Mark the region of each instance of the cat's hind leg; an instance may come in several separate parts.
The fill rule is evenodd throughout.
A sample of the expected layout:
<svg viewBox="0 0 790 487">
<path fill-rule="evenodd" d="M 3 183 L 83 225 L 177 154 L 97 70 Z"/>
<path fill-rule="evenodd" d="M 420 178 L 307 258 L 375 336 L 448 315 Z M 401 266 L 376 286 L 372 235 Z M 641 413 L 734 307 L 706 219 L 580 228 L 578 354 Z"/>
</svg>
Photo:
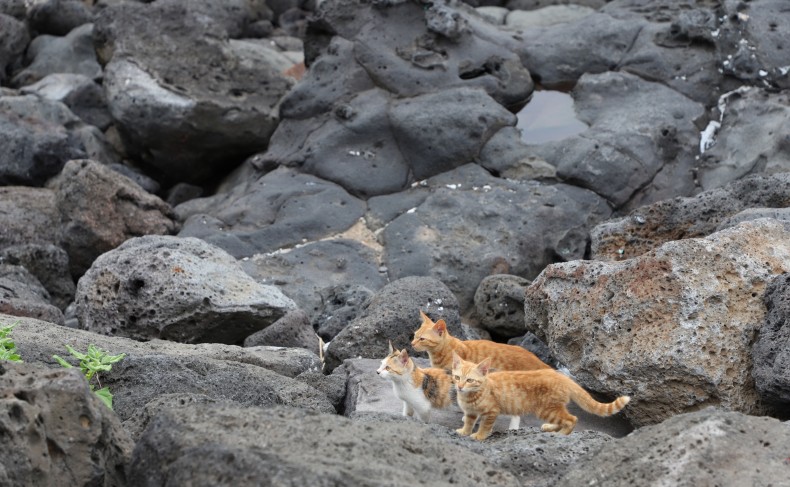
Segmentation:
<svg viewBox="0 0 790 487">
<path fill-rule="evenodd" d="M 520 416 L 511 416 L 508 428 L 510 430 L 518 430 L 520 426 Z"/>
<path fill-rule="evenodd" d="M 545 432 L 557 432 L 568 435 L 573 431 L 577 421 L 577 417 L 568 412 L 564 405 L 557 405 L 559 406 L 550 407 L 536 413 L 540 419 L 548 421 L 548 423 L 546 423 L 541 426 L 541 430 Z"/>
</svg>

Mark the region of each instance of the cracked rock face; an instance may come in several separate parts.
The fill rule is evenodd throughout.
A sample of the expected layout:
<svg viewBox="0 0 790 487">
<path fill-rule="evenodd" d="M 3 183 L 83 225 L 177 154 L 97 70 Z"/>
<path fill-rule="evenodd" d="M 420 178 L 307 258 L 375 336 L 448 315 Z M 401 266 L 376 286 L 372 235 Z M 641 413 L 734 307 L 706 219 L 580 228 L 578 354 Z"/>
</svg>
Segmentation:
<svg viewBox="0 0 790 487">
<path fill-rule="evenodd" d="M 772 276 L 790 270 L 790 233 L 781 222 L 765 219 L 745 223 L 703 238 L 682 240 L 668 243 L 644 255 L 616 263 L 578 261 L 548 266 L 526 291 L 526 326 L 544 339 L 560 362 L 567 364 L 578 381 L 589 389 L 612 395 L 628 394 L 633 398 L 624 414 L 637 426 L 658 423 L 676 414 L 694 410 L 706 405 L 717 405 L 748 414 L 763 413 L 751 372 L 752 364 L 751 346 L 766 317 L 762 296 Z"/>
</svg>

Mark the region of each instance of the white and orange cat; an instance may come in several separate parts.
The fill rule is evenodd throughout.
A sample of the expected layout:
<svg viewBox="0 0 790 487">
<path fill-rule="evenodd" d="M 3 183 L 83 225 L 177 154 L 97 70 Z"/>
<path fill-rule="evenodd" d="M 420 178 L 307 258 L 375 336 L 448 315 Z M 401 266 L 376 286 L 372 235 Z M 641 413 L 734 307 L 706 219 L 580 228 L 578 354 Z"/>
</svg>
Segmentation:
<svg viewBox="0 0 790 487">
<path fill-rule="evenodd" d="M 568 412 L 566 406 L 571 400 L 588 412 L 601 416 L 610 416 L 622 410 L 630 401 L 629 396 L 622 396 L 610 403 L 600 403 L 572 379 L 553 369 L 546 369 L 530 371 L 490 371 L 491 360 L 487 358 L 479 363 L 465 361 L 457 354 L 453 354 L 452 378 L 456 388 L 458 405 L 464 412 L 463 427 L 455 431 L 462 435 L 470 435 L 474 439 L 482 441 L 490 435 L 497 415 L 516 415 L 533 414 L 547 422 L 541 426 L 542 431 L 570 434 L 576 425 L 577 417 Z M 479 418 L 480 424 L 476 433 L 471 434 L 475 423 Z"/>
<path fill-rule="evenodd" d="M 452 402 L 452 380 L 447 370 L 435 368 L 419 368 L 409 356 L 406 350 L 395 350 L 390 342 L 388 356 L 382 360 L 381 365 L 377 371 L 380 376 L 390 381 L 397 397 L 403 401 L 403 416 L 412 416 L 416 413 L 423 422 L 429 422 L 431 410 L 435 408 L 440 409 L 449 406 Z"/>
<path fill-rule="evenodd" d="M 427 351 L 433 367 L 450 370 L 452 366 L 452 354 L 456 353 L 463 359 L 477 363 L 488 357 L 491 357 L 491 367 L 498 370 L 533 370 L 546 369 L 551 370 L 550 366 L 541 361 L 536 355 L 519 346 L 498 343 L 488 340 L 471 340 L 463 341 L 450 335 L 445 322 L 441 319 L 434 323 L 421 309 L 420 314 L 423 321 L 419 329 L 415 333 L 411 346 L 417 351 Z M 518 429 L 520 424 L 519 416 L 513 416 L 510 422 L 509 429 Z"/>
</svg>

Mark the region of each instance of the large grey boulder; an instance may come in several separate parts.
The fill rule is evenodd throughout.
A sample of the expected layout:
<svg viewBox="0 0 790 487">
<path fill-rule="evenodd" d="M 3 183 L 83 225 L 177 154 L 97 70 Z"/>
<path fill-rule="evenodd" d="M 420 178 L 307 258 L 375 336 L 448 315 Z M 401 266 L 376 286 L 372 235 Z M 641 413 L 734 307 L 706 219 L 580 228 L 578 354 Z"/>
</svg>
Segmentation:
<svg viewBox="0 0 790 487">
<path fill-rule="evenodd" d="M 787 455 L 777 453 L 790 449 L 790 427 L 772 418 L 752 416 L 710 408 L 701 411 L 675 416 L 660 424 L 639 429 L 627 437 L 606 444 L 603 448 L 572 465 L 564 476 L 553 485 L 557 487 L 573 487 L 581 485 L 603 485 L 617 487 L 637 485 L 670 485 L 685 486 L 718 485 L 738 486 L 743 485 L 783 485 L 787 478 Z"/>
<path fill-rule="evenodd" d="M 218 246 L 237 258 L 250 257 L 259 253 L 267 253 L 341 233 L 354 225 L 364 213 L 365 203 L 349 194 L 341 187 L 330 182 L 286 168 L 279 168 L 255 180 L 243 181 L 226 192 L 210 197 L 191 200 L 177 207 L 178 214 L 185 221 L 179 235 L 183 237 L 196 237 Z"/>
<path fill-rule="evenodd" d="M 48 293 L 52 304 L 63 310 L 73 301 L 76 287 L 69 271 L 69 257 L 65 250 L 53 244 L 37 244 L 33 243 L 11 246 L 0 249 L 0 263 L 22 266 L 35 276 Z"/>
<path fill-rule="evenodd" d="M 95 126 L 102 130 L 106 130 L 112 121 L 107 106 L 105 94 L 101 86 L 92 79 L 82 74 L 62 73 L 53 73 L 30 85 L 23 87 L 20 91 L 24 94 L 35 94 L 46 99 L 63 103 L 86 124 Z"/>
<path fill-rule="evenodd" d="M 526 329 L 524 325 L 524 296 L 526 287 L 530 284 L 530 281 L 521 277 L 503 273 L 485 277 L 477 288 L 474 295 L 475 313 L 482 327 L 500 337 L 511 338 L 524 335 Z"/>
<path fill-rule="evenodd" d="M 628 215 L 600 223 L 591 230 L 591 257 L 596 260 L 617 260 L 635 257 L 658 247 L 667 242 L 684 238 L 704 237 L 718 230 L 724 222 L 745 210 L 754 208 L 779 209 L 790 206 L 790 176 L 786 172 L 768 175 L 764 174 L 745 177 L 720 188 L 712 189 L 690 197 L 679 197 L 661 201 L 632 210 Z"/>
<path fill-rule="evenodd" d="M 132 451 L 133 443 L 122 427 L 118 417 L 97 398 L 78 369 L 64 370 L 52 370 L 26 363 L 1 362 L 0 367 L 0 430 L 4 439 L 0 444 L 0 484 L 11 487 L 20 487 L 34 485 L 58 485 L 120 487 L 127 486 L 126 467 Z"/>
<path fill-rule="evenodd" d="M 47 184 L 56 194 L 56 203 L 64 223 L 61 244 L 68 252 L 70 269 L 74 276 L 80 276 L 89 268 L 98 256 L 118 246 L 128 239 L 143 235 L 167 235 L 175 232 L 177 225 L 171 207 L 159 198 L 145 191 L 130 179 L 94 161 L 88 160 L 72 160 L 67 163 L 61 172 Z"/>
<path fill-rule="evenodd" d="M 669 242 L 646 254 L 620 262 L 579 261 L 549 265 L 527 290 L 525 305 L 526 327 L 545 340 L 559 361 L 566 364 L 579 383 L 591 390 L 613 395 L 627 394 L 633 398 L 623 413 L 637 426 L 659 423 L 674 415 L 698 409 L 703 405 L 714 405 L 748 414 L 759 414 L 764 411 L 752 375 L 752 344 L 764 322 L 766 311 L 762 296 L 769 281 L 777 274 L 790 271 L 790 231 L 779 221 L 765 219 L 744 223 L 706 237 Z"/>
<path fill-rule="evenodd" d="M 63 325 L 64 317 L 60 309 L 53 305 L 50 300 L 50 295 L 37 278 L 30 273 L 25 267 L 0 263 L 0 312 L 18 316 L 25 316 Z"/>
<path fill-rule="evenodd" d="M 420 309 L 434 320 L 444 319 L 451 334 L 461 339 L 467 338 L 461 326 L 458 303 L 451 291 L 440 281 L 434 278 L 413 276 L 394 281 L 381 289 L 365 304 L 359 316 L 336 335 L 328 345 L 325 356 L 326 370 L 331 371 L 346 359 L 359 357 L 370 358 L 384 358 L 388 352 L 388 341 L 400 349 L 408 346 L 421 323 Z"/>
<path fill-rule="evenodd" d="M 99 333 L 142 339 L 160 338 L 189 343 L 207 342 L 237 344 L 251 334 L 273 323 L 296 305 L 276 287 L 257 283 L 243 271 L 236 260 L 224 251 L 199 239 L 164 236 L 145 236 L 128 240 L 117 248 L 100 256 L 78 282 L 76 300 L 76 312 L 83 329 Z"/>
<path fill-rule="evenodd" d="M 388 224 L 380 234 L 385 248 L 385 260 L 391 281 L 413 275 L 429 275 L 441 281 L 454 292 L 464 313 L 472 309 L 475 291 L 484 277 L 493 273 L 498 263 L 504 260 L 509 266 L 509 273 L 529 279 L 535 277 L 548 263 L 584 258 L 589 229 L 612 214 L 606 201 L 588 190 L 564 184 L 546 185 L 531 181 L 518 182 L 493 177 L 479 166 L 471 164 L 428 180 L 429 195 L 416 208 L 406 209 Z"/>
<path fill-rule="evenodd" d="M 28 2 L 27 17 L 29 23 L 34 30 L 42 34 L 48 34 L 58 36 L 64 36 L 77 27 L 92 22 L 93 16 L 92 3 L 87 3 L 80 0 L 38 0 L 34 2 Z"/>
<path fill-rule="evenodd" d="M 765 292 L 765 304 L 767 309 L 766 320 L 760 329 L 758 337 L 752 349 L 752 355 L 754 364 L 752 372 L 757 390 L 761 397 L 779 416 L 787 416 L 790 408 L 790 274 L 782 274 L 771 281 Z"/>
<path fill-rule="evenodd" d="M 0 186 L 0 228 L 5 229 L 0 234 L 0 250 L 15 246 L 31 244 L 48 245 L 58 245 L 61 238 L 61 222 L 55 193 L 48 189 L 17 186 Z"/>
<path fill-rule="evenodd" d="M 320 348 L 319 339 L 312 326 L 308 315 L 299 308 L 288 312 L 281 318 L 266 328 L 255 333 L 244 339 L 244 347 L 259 346 L 268 346 L 302 348 L 318 353 Z"/>
<path fill-rule="evenodd" d="M 7 67 L 15 63 L 24 52 L 30 40 L 29 33 L 24 23 L 4 12 L 0 12 L 0 81 L 5 81 L 6 77 Z"/>
<path fill-rule="evenodd" d="M 101 9 L 96 20 L 96 50 L 104 66 L 104 85 L 110 110 L 129 153 L 138 157 L 156 172 L 171 181 L 205 183 L 225 174 L 248 155 L 264 149 L 278 122 L 277 103 L 293 84 L 292 79 L 282 74 L 293 63 L 269 43 L 229 39 L 229 30 L 232 26 L 203 12 L 211 2 L 195 2 L 203 7 L 193 8 L 191 4 L 170 0 L 151 3 L 124 2 Z M 154 37 L 160 42 L 149 42 Z"/>
<path fill-rule="evenodd" d="M 129 483 L 136 485 L 162 485 L 164 481 L 197 486 L 247 486 L 272 484 L 292 486 L 317 485 L 374 486 L 392 485 L 403 486 L 416 484 L 474 486 L 520 486 L 513 474 L 489 466 L 484 457 L 433 435 L 428 428 L 415 423 L 355 422 L 343 417 L 285 408 L 261 409 L 211 405 L 194 405 L 180 409 L 165 410 L 153 419 L 137 444 L 130 467 Z"/>
</svg>

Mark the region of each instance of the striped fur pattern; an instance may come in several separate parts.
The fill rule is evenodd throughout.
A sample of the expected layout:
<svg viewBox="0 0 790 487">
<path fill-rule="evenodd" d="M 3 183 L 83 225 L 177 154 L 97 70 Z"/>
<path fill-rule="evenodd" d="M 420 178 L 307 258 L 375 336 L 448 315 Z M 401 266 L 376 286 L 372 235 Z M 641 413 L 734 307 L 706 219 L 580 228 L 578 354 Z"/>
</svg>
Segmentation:
<svg viewBox="0 0 790 487">
<path fill-rule="evenodd" d="M 546 422 L 541 429 L 545 432 L 557 432 L 570 435 L 578 419 L 567 411 L 566 406 L 571 400 L 588 412 L 601 416 L 610 416 L 620 411 L 631 399 L 627 396 L 622 396 L 610 403 L 600 403 L 570 378 L 552 369 L 529 371 L 507 371 L 491 372 L 490 360 L 486 359 L 479 363 L 467 362 L 454 353 L 452 372 L 459 406 L 464 412 L 464 425 L 456 432 L 482 441 L 490 435 L 494 423 L 498 415 L 516 415 L 533 414 Z M 476 433 L 471 434 L 475 423 L 479 420 L 480 424 Z"/>
<path fill-rule="evenodd" d="M 390 342 L 388 356 L 383 359 L 377 373 L 392 383 L 393 390 L 397 397 L 403 401 L 403 416 L 412 416 L 416 413 L 423 422 L 429 422 L 431 409 L 438 409 L 448 407 L 453 401 L 453 394 L 452 381 L 448 372 L 443 369 L 433 368 L 419 368 L 409 356 L 406 350 L 395 350 Z"/>
<path fill-rule="evenodd" d="M 463 341 L 451 336 L 443 319 L 434 323 L 424 312 L 420 311 L 422 322 L 421 326 L 415 333 L 411 346 L 417 351 L 426 351 L 431 359 L 431 366 L 448 370 L 452 367 L 452 354 L 457 353 L 462 359 L 478 363 L 489 356 L 491 360 L 491 367 L 500 370 L 534 370 L 551 368 L 532 353 L 519 346 L 498 343 L 488 340 L 475 340 Z"/>
</svg>

